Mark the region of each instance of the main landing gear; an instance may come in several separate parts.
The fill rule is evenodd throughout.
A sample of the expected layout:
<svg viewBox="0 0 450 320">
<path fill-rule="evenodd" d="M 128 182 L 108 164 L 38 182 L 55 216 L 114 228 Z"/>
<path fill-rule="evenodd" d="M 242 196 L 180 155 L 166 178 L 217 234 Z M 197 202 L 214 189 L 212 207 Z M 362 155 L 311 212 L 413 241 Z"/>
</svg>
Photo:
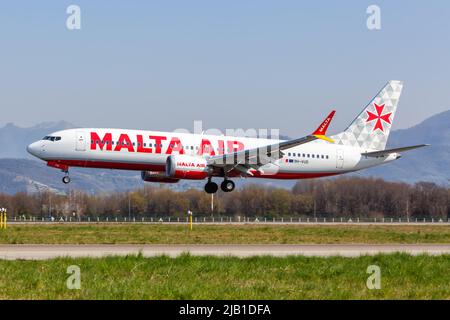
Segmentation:
<svg viewBox="0 0 450 320">
<path fill-rule="evenodd" d="M 234 190 L 235 188 L 235 183 L 231 180 L 225 179 L 221 184 L 221 190 L 225 192 L 230 192 Z"/>
<path fill-rule="evenodd" d="M 70 180 L 69 172 L 67 171 L 65 171 L 65 175 L 62 179 L 62 181 L 65 185 L 66 184 L 70 183 L 71 179 Z"/>
<path fill-rule="evenodd" d="M 231 180 L 225 179 L 221 184 L 220 186 L 222 191 L 226 192 L 230 192 L 234 190 L 235 188 L 235 183 Z M 207 183 L 206 183 L 204 188 L 206 193 L 211 194 L 216 193 L 218 190 L 218 185 L 214 182 L 211 181 L 211 178 L 209 178 Z"/>
<path fill-rule="evenodd" d="M 207 183 L 205 185 L 204 189 L 206 193 L 211 194 L 216 193 L 218 189 L 218 185 L 216 183 L 212 182 L 210 178 L 209 178 Z"/>
</svg>

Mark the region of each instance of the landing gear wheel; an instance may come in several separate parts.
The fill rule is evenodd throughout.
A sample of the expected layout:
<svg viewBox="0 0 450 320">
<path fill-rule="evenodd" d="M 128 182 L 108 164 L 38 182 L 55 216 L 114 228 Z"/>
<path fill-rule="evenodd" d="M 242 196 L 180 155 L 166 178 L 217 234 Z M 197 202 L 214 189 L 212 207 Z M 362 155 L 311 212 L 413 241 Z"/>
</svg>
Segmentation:
<svg viewBox="0 0 450 320">
<path fill-rule="evenodd" d="M 206 182 L 204 189 L 206 193 L 211 194 L 216 193 L 218 189 L 218 185 L 216 183 L 212 182 L 208 182 L 207 184 Z"/>
<path fill-rule="evenodd" d="M 235 183 L 231 180 L 224 180 L 221 184 L 221 190 L 225 192 L 230 192 L 234 190 L 235 188 Z"/>
<path fill-rule="evenodd" d="M 62 178 L 62 182 L 65 184 L 71 183 L 70 182 L 70 177 L 69 176 L 65 176 Z"/>
</svg>

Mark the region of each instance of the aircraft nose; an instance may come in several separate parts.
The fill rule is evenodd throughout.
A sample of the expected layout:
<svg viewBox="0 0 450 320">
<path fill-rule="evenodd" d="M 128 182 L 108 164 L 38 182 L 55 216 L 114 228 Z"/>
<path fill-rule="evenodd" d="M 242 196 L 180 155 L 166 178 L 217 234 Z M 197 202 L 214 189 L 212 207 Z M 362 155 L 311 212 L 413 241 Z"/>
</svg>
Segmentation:
<svg viewBox="0 0 450 320">
<path fill-rule="evenodd" d="M 27 146 L 27 148 L 26 148 L 29 154 L 30 153 L 32 155 L 37 156 L 38 154 L 39 149 L 38 142 L 34 142 Z"/>
</svg>

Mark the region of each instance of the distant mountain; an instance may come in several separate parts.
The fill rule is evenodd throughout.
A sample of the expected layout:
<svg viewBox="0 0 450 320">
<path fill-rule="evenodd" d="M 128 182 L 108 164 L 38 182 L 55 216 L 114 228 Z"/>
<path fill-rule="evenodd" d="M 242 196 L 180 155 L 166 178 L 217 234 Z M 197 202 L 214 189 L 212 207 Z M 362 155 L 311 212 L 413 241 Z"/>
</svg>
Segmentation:
<svg viewBox="0 0 450 320">
<path fill-rule="evenodd" d="M 126 191 L 135 189 L 144 186 L 144 182 L 141 178 L 139 171 L 131 171 L 100 169 L 78 168 L 71 168 L 70 174 L 72 180 L 70 184 L 66 185 L 60 181 L 64 174 L 59 170 L 46 166 L 45 162 L 41 161 L 25 159 L 0 159 L 0 193 L 4 193 L 13 194 L 17 192 L 23 191 L 31 193 L 50 190 L 56 192 L 66 193 L 71 189 L 83 190 L 89 193 L 106 193 L 116 191 Z M 175 184 L 165 184 L 166 187 L 178 190 L 182 190 L 192 187 L 203 187 L 203 182 L 200 184 L 190 183 L 185 181 Z"/>
<path fill-rule="evenodd" d="M 61 181 L 63 174 L 61 171 L 46 166 L 44 162 L 40 161 L 24 159 L 0 159 L 0 192 L 13 193 L 20 191 L 35 192 L 51 189 L 49 190 L 64 192 L 69 190 L 69 188 L 80 189 L 90 192 L 123 190 L 133 189 L 143 185 L 139 172 L 97 170 L 87 169 L 79 169 L 75 168 L 71 169 L 71 174 L 72 182 L 68 185 L 64 185 Z"/>
<path fill-rule="evenodd" d="M 40 190 L 52 190 L 56 192 L 65 192 L 71 188 L 81 189 L 91 193 L 129 190 L 144 186 L 138 171 L 103 170 L 80 168 L 71 168 L 71 175 L 72 181 L 68 186 L 61 183 L 62 173 L 58 170 L 46 166 L 44 162 L 35 159 L 27 154 L 25 146 L 51 132 L 76 127 L 70 123 L 61 121 L 54 123 L 44 123 L 28 128 L 21 128 L 9 123 L 0 129 L 0 143 L 2 147 L 0 151 L 0 192 L 13 193 L 20 191 L 36 192 Z M 380 177 L 387 180 L 413 183 L 419 181 L 429 181 L 444 185 L 450 185 L 450 110 L 429 118 L 417 125 L 407 129 L 392 131 L 388 144 L 389 148 L 412 145 L 423 143 L 428 143 L 432 146 L 404 153 L 403 158 L 390 164 L 354 173 L 358 175 Z M 285 181 L 265 179 L 236 179 L 237 185 L 241 186 L 247 183 L 254 183 L 282 187 L 291 187 L 296 181 Z M 165 187 L 183 190 L 191 187 L 202 188 L 204 182 L 182 181 L 177 184 L 169 184 Z"/>
<path fill-rule="evenodd" d="M 26 152 L 26 146 L 52 132 L 76 127 L 72 124 L 64 121 L 58 122 L 46 122 L 38 124 L 38 125 L 26 128 L 18 127 L 11 123 L 6 124 L 4 127 L 0 128 L 0 145 L 2 146 L 0 149 L 0 158 L 31 158 L 33 157 Z"/>
<path fill-rule="evenodd" d="M 417 125 L 407 129 L 397 130 L 392 132 L 389 138 L 387 147 L 392 148 L 427 143 L 431 146 L 403 153 L 403 158 L 383 166 L 373 168 L 360 172 L 364 176 L 374 176 L 393 181 L 401 181 L 411 183 L 418 181 L 431 181 L 443 185 L 450 185 L 450 109 L 427 119 Z"/>
</svg>

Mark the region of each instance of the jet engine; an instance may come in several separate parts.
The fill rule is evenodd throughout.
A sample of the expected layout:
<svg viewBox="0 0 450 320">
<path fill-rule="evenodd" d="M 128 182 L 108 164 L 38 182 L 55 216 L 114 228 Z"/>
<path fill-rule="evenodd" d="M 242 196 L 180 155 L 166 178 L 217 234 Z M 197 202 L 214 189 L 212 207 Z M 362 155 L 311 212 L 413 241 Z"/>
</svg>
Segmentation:
<svg viewBox="0 0 450 320">
<path fill-rule="evenodd" d="M 182 179 L 201 180 L 205 179 L 208 175 L 208 168 L 205 158 L 186 155 L 172 155 L 167 158 L 166 163 L 166 171 L 165 173 L 167 178 L 176 179 Z"/>
<path fill-rule="evenodd" d="M 174 179 L 166 176 L 165 172 L 153 171 L 142 171 L 141 173 L 141 177 L 143 181 L 149 182 L 168 183 L 176 183 L 180 180 L 178 179 Z"/>
</svg>

